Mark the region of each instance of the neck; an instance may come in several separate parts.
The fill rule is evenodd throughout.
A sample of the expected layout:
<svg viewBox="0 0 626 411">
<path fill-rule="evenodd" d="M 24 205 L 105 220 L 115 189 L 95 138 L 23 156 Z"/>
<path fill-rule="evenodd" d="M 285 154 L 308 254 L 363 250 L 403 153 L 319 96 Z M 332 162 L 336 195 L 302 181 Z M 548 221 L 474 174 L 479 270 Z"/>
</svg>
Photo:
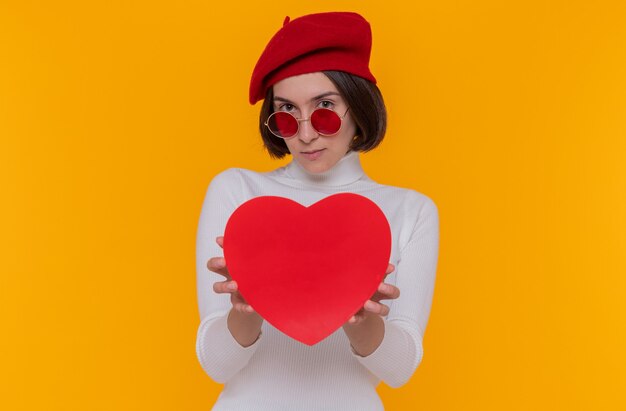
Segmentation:
<svg viewBox="0 0 626 411">
<path fill-rule="evenodd" d="M 293 159 L 287 166 L 287 172 L 289 176 L 300 181 L 311 185 L 335 187 L 350 184 L 358 180 L 364 175 L 364 171 L 360 163 L 359 153 L 355 151 L 350 151 L 343 157 L 330 169 L 321 173 L 311 173 L 304 168 L 297 160 Z"/>
</svg>

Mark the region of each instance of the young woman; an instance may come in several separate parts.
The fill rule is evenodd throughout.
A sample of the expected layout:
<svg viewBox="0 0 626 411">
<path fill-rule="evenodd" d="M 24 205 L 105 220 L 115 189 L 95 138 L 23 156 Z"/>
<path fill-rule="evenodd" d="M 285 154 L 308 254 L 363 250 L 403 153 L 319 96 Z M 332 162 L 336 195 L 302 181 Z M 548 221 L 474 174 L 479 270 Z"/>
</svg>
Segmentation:
<svg viewBox="0 0 626 411">
<path fill-rule="evenodd" d="M 264 174 L 234 167 L 219 173 L 210 183 L 202 208 L 197 235 L 197 290 L 201 321 L 197 336 L 197 355 L 203 368 L 216 382 L 226 383 L 213 410 L 382 410 L 383 406 L 375 388 L 381 380 L 394 388 L 406 383 L 422 360 L 422 342 L 431 307 L 439 248 L 439 224 L 437 207 L 429 197 L 416 191 L 378 184 L 365 174 L 358 153 L 375 149 L 383 139 L 386 127 L 386 113 L 383 99 L 369 68 L 371 33 L 369 23 L 357 13 L 315 13 L 285 22 L 267 45 L 254 70 L 250 86 L 250 103 L 264 100 L 260 116 L 260 131 L 266 148 L 272 158 L 293 157 L 288 165 Z M 237 291 L 237 284 L 229 277 L 227 263 L 222 256 L 223 233 L 228 218 L 239 205 L 256 196 L 282 196 L 308 206 L 340 191 L 355 193 L 371 199 L 383 210 L 392 230 L 392 250 L 387 275 L 372 298 L 339 329 L 321 342 L 309 347 L 283 334 L 261 318 Z M 331 282 L 326 285 L 330 291 L 339 292 Z M 278 214 L 276 224 L 289 224 L 281 221 Z"/>
</svg>

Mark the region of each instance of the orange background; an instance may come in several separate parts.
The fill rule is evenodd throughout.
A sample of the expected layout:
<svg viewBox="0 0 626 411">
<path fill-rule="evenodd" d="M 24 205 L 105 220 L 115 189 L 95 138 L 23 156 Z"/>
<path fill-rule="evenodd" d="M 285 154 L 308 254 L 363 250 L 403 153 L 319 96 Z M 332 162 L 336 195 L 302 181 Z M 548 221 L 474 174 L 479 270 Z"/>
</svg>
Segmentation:
<svg viewBox="0 0 626 411">
<path fill-rule="evenodd" d="M 264 153 L 257 129 L 258 106 L 247 105 L 248 80 L 257 57 L 285 17 L 330 10 L 357 10 L 371 22 L 374 35 L 371 65 L 388 104 L 390 128 L 382 147 L 361 157 L 366 173 L 381 183 L 413 188 L 433 198 L 439 207 L 441 226 L 440 260 L 431 316 L 424 342 L 426 355 L 411 381 L 400 389 L 378 388 L 389 410 L 600 410 L 626 409 L 626 302 L 626 4 L 622 1 L 445 1 L 429 2 L 302 1 L 297 3 L 170 1 L 0 1 L 0 325 L 0 410 L 208 410 L 222 388 L 203 373 L 195 356 L 195 337 L 199 320 L 195 290 L 195 236 L 202 200 L 212 176 L 230 166 L 268 171 L 288 162 L 272 160 Z"/>
</svg>

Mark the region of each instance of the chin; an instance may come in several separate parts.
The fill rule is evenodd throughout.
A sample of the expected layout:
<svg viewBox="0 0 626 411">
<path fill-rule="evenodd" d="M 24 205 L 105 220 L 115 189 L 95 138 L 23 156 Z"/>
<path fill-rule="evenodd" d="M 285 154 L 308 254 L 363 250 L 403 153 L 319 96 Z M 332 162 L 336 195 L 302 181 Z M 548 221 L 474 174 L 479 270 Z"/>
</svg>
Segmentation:
<svg viewBox="0 0 626 411">
<path fill-rule="evenodd" d="M 303 168 L 308 172 L 312 174 L 316 174 L 323 173 L 329 170 L 341 159 L 329 150 L 324 150 L 326 151 L 323 156 L 320 157 L 315 160 L 310 160 L 304 156 L 296 155 L 296 159 Z"/>
</svg>

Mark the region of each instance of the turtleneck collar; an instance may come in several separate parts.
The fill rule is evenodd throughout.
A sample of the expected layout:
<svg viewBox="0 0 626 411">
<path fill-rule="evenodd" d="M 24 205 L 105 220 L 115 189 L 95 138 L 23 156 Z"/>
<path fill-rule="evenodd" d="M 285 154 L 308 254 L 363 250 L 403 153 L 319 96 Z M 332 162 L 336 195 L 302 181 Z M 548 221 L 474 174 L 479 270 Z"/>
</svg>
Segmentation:
<svg viewBox="0 0 626 411">
<path fill-rule="evenodd" d="M 365 174 L 360 162 L 359 152 L 355 151 L 351 151 L 342 158 L 330 169 L 322 173 L 311 173 L 301 166 L 295 158 L 287 165 L 285 170 L 287 175 L 291 178 L 296 179 L 304 183 L 321 186 L 340 186 L 352 183 L 360 179 Z"/>
</svg>

